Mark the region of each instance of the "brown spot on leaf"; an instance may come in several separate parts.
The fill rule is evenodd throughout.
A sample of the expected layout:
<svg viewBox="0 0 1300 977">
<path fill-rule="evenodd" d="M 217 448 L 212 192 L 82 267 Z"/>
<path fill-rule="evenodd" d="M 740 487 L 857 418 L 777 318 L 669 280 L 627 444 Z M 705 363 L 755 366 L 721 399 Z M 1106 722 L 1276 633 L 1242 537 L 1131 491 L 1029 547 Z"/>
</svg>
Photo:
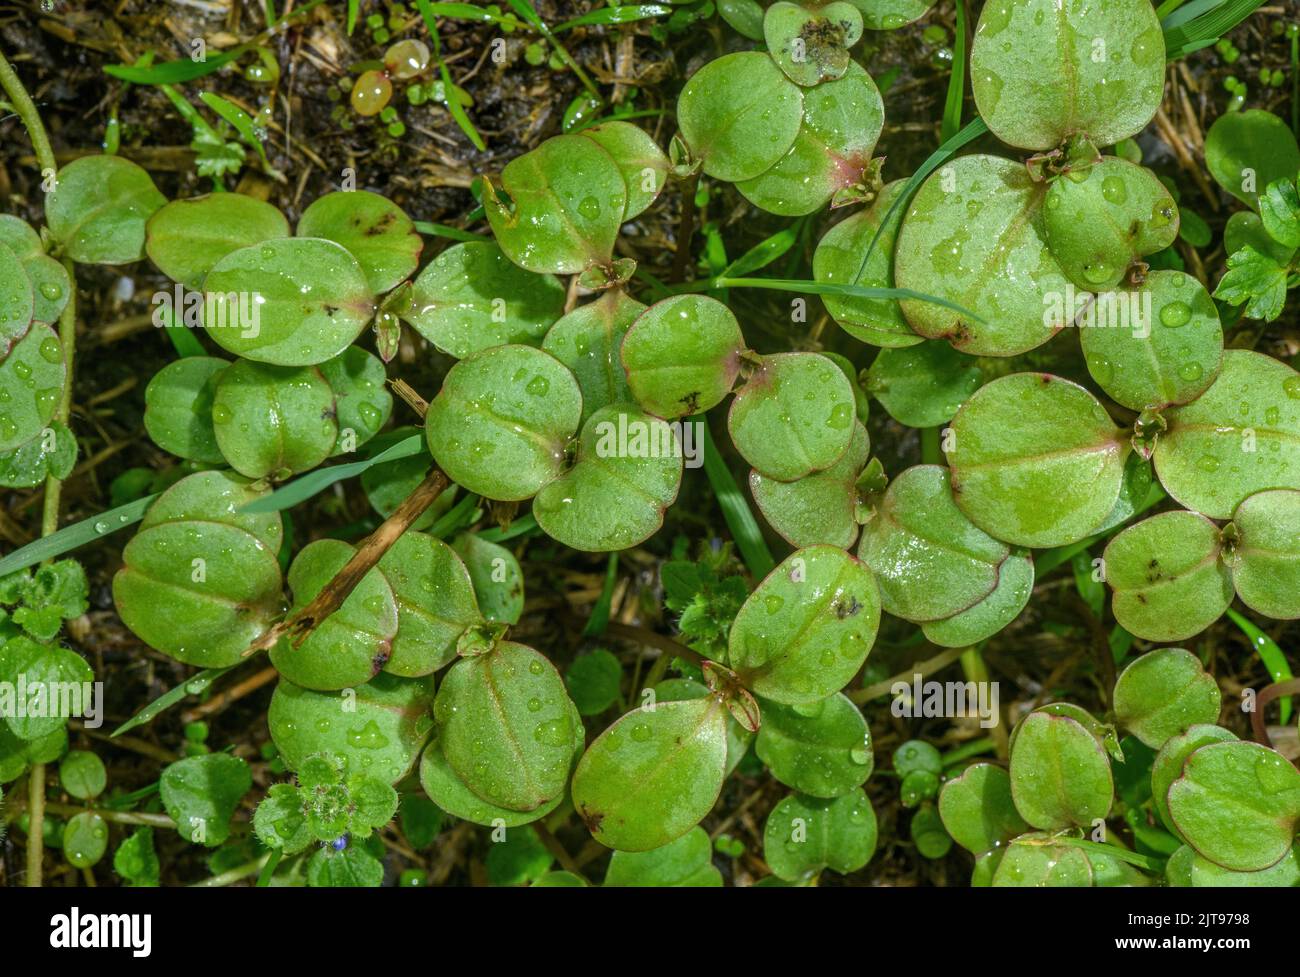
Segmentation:
<svg viewBox="0 0 1300 977">
<path fill-rule="evenodd" d="M 603 813 L 593 811 L 584 805 L 579 808 L 579 815 L 590 832 L 594 835 L 598 833 L 606 815 Z"/>
<path fill-rule="evenodd" d="M 862 604 L 857 600 L 856 596 L 850 594 L 846 597 L 842 597 L 835 602 L 832 609 L 838 619 L 843 620 L 858 613 L 862 609 Z"/>
</svg>

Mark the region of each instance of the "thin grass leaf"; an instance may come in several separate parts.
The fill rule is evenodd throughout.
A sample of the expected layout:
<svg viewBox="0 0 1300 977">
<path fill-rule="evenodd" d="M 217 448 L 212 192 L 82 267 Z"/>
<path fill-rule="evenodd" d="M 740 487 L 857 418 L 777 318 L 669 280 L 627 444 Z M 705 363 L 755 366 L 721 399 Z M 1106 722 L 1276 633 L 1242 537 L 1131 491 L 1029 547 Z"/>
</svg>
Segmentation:
<svg viewBox="0 0 1300 977">
<path fill-rule="evenodd" d="M 750 287 L 792 292 L 808 292 L 821 295 L 833 295 L 858 298 L 923 301 L 950 309 L 977 323 L 984 323 L 983 319 L 960 305 L 935 296 L 909 289 L 886 287 L 874 287 L 800 280 L 756 278 L 734 278 L 719 276 L 710 280 L 714 288 Z"/>
<path fill-rule="evenodd" d="M 1290 680 L 1294 676 L 1285 655 L 1275 641 L 1248 619 L 1231 607 L 1226 613 L 1248 639 L 1263 663 L 1275 683 Z M 1288 696 L 1281 700 L 1281 721 L 1283 725 L 1289 723 L 1292 713 L 1292 699 Z"/>
<path fill-rule="evenodd" d="M 117 64 L 105 66 L 105 73 L 120 80 L 142 85 L 177 84 L 195 80 L 216 72 L 225 65 L 237 59 L 249 49 L 250 45 L 240 45 L 235 48 L 209 56 L 202 60 L 181 59 L 147 67 Z"/>
<path fill-rule="evenodd" d="M 753 513 L 714 442 L 706 418 L 697 415 L 689 419 L 702 433 L 702 448 L 703 466 L 718 503 L 743 559 L 755 580 L 764 579 L 776 565 Z"/>
<path fill-rule="evenodd" d="M 722 277 L 736 276 L 741 277 L 762 269 L 788 252 L 798 239 L 798 223 L 772 235 L 750 249 L 722 270 Z"/>
<path fill-rule="evenodd" d="M 424 221 L 414 221 L 414 226 L 419 233 L 431 236 L 446 238 L 461 242 L 479 242 L 492 241 L 491 237 L 483 235 L 442 224 Z"/>
<path fill-rule="evenodd" d="M 956 5 L 956 21 L 951 74 L 946 94 L 943 118 L 940 135 L 941 143 L 945 143 L 960 131 L 965 91 L 968 27 L 967 22 L 966 5 L 959 1 Z"/>
<path fill-rule="evenodd" d="M 480 499 L 476 494 L 466 494 L 464 498 L 460 499 L 454 506 L 440 517 L 426 530 L 427 534 L 436 538 L 443 539 L 471 525 L 477 517 L 478 506 Z"/>
<path fill-rule="evenodd" d="M 471 5 L 449 4 L 435 4 L 427 0 L 416 0 L 416 5 L 430 35 L 443 86 L 443 103 L 460 129 L 480 152 L 486 151 L 486 144 L 456 96 L 456 89 L 448 69 L 441 57 L 441 43 L 436 24 L 437 15 L 435 7 L 462 6 L 468 7 Z M 481 13 L 480 9 L 471 7 L 475 11 Z"/>
<path fill-rule="evenodd" d="M 191 329 L 177 322 L 175 308 L 169 305 L 159 307 L 164 321 L 164 329 L 176 352 L 181 358 L 206 355 L 204 348 Z"/>
<path fill-rule="evenodd" d="M 353 34 L 359 15 L 359 8 L 360 0 L 348 0 L 347 13 L 346 29 L 349 36 Z"/>
<path fill-rule="evenodd" d="M 606 574 L 601 593 L 593 606 L 592 611 L 582 633 L 583 637 L 597 637 L 603 634 L 609 620 L 614 589 L 617 581 L 618 552 L 610 552 L 608 557 Z"/>
<path fill-rule="evenodd" d="M 179 702 L 187 696 L 201 694 L 219 677 L 237 666 L 207 669 L 200 672 L 155 699 L 139 712 L 112 732 L 111 737 L 116 737 L 150 722 L 161 713 Z"/>
<path fill-rule="evenodd" d="M 483 23 L 511 24 L 512 20 L 502 16 L 498 13 L 470 3 L 450 2 L 431 2 L 424 5 L 417 4 L 423 14 L 423 7 L 427 5 L 432 15 L 449 19 Z"/>
<path fill-rule="evenodd" d="M 245 142 L 255 148 L 267 169 L 271 169 L 262 141 L 253 118 L 243 109 L 221 96 L 211 92 L 201 92 L 199 97 L 209 108 L 231 125 Z"/>
<path fill-rule="evenodd" d="M 140 521 L 157 494 L 153 494 L 80 521 L 24 546 L 0 559 L 0 577 L 62 555 Z"/>
<path fill-rule="evenodd" d="M 581 26 L 606 26 L 630 23 L 665 15 L 671 13 L 672 7 L 660 4 L 636 4 L 624 6 L 598 9 L 563 23 L 552 29 L 557 34 Z"/>
<path fill-rule="evenodd" d="M 241 507 L 240 512 L 256 513 L 282 511 L 310 498 L 339 481 L 359 475 L 375 465 L 416 455 L 425 450 L 423 436 L 416 434 L 404 439 L 369 459 L 318 469 L 284 486 Z"/>
<path fill-rule="evenodd" d="M 537 531 L 539 528 L 531 512 L 512 521 L 508 528 L 494 527 L 474 534 L 486 541 L 498 543 Z"/>
<path fill-rule="evenodd" d="M 1181 22 L 1172 27 L 1166 26 L 1164 32 L 1167 55 L 1167 60 L 1172 61 L 1214 43 L 1242 22 L 1263 4 L 1263 0 L 1224 0 L 1218 4 L 1185 22 Z M 1194 0 L 1185 7 L 1172 14 L 1168 20 L 1173 20 L 1192 8 L 1200 6 L 1206 0 Z"/>
<path fill-rule="evenodd" d="M 1145 855 L 1109 844 L 1090 841 L 1061 835 L 1052 839 L 1055 843 L 1067 845 L 1106 855 L 1150 872 L 1162 875 L 1164 871 L 1166 860 L 1158 857 Z"/>
</svg>

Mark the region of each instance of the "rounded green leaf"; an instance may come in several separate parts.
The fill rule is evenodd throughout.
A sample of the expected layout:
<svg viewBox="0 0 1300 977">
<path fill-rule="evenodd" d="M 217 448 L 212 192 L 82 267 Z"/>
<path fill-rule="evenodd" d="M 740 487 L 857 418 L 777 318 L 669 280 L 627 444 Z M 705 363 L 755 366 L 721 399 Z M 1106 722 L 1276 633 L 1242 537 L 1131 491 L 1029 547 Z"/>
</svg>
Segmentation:
<svg viewBox="0 0 1300 977">
<path fill-rule="evenodd" d="M 1164 488 L 1182 505 L 1214 519 L 1228 519 L 1245 498 L 1263 489 L 1300 488 L 1300 375 L 1287 365 L 1264 354 L 1242 349 L 1229 349 L 1224 351 L 1220 373 L 1208 390 L 1192 403 L 1166 412 L 1169 429 L 1158 438 L 1154 457 L 1156 472 Z"/>
<path fill-rule="evenodd" d="M 324 239 L 342 245 L 358 262 L 373 293 L 382 294 L 408 278 L 416 269 L 423 242 L 409 217 L 394 203 L 381 195 L 366 191 L 334 191 L 317 199 L 302 213 L 296 232 L 298 237 Z"/>
<path fill-rule="evenodd" d="M 1242 872 L 1263 870 L 1277 863 L 1291 851 L 1300 817 L 1300 771 L 1278 752 L 1251 742 L 1224 742 L 1199 747 L 1186 758 L 1181 776 L 1168 789 L 1169 812 L 1182 837 L 1201 855 L 1224 868 Z"/>
<path fill-rule="evenodd" d="M 64 757 L 59 766 L 60 784 L 69 795 L 84 800 L 89 800 L 101 794 L 107 785 L 107 773 L 103 763 L 94 752 L 73 750 Z"/>
<path fill-rule="evenodd" d="M 923 17 L 934 4 L 934 0 L 848 0 L 862 12 L 864 24 L 869 29 L 875 31 L 898 29 Z"/>
<path fill-rule="evenodd" d="M 284 605 L 280 567 L 276 555 L 283 539 L 280 514 L 238 514 L 238 508 L 260 496 L 243 479 L 223 472 L 204 472 L 191 475 L 172 486 L 148 510 L 138 533 L 123 550 L 123 567 L 113 578 L 113 597 L 124 624 L 147 644 L 183 662 L 204 667 L 222 667 L 240 662 L 242 652 L 278 618 Z"/>
<path fill-rule="evenodd" d="M 604 879 L 604 886 L 671 887 L 718 887 L 722 885 L 721 873 L 712 864 L 713 845 L 708 833 L 702 828 L 697 826 L 678 839 L 662 847 L 644 852 L 616 851 L 612 857 Z"/>
<path fill-rule="evenodd" d="M 948 453 L 954 499 L 974 524 L 995 537 L 1021 546 L 1046 547 L 1070 544 L 1088 535 L 1112 510 L 1120 492 L 1127 449 L 1120 432 L 1097 400 L 1084 387 L 1048 374 L 1017 373 L 994 380 L 977 391 L 955 415 L 951 427 L 953 443 Z"/>
<path fill-rule="evenodd" d="M 622 666 L 618 658 L 606 649 L 599 649 L 580 655 L 571 662 L 565 673 L 566 686 L 581 716 L 599 715 L 615 703 L 620 696 L 622 680 Z"/>
<path fill-rule="evenodd" d="M 726 708 L 715 696 L 700 699 L 656 703 L 652 709 L 639 708 L 619 719 L 599 736 L 582 756 L 574 773 L 571 792 L 575 809 L 598 842 L 621 851 L 648 851 L 669 844 L 698 824 L 714 805 L 722 784 L 727 755 Z"/>
<path fill-rule="evenodd" d="M 790 81 L 770 57 L 760 52 L 738 52 L 708 62 L 691 76 L 679 95 L 677 117 L 681 133 L 693 156 L 702 161 L 704 173 L 717 179 L 735 182 L 755 178 L 778 162 L 793 145 L 800 129 L 804 99 L 800 88 Z"/>
<path fill-rule="evenodd" d="M 1223 888 L 1228 887 L 1254 887 L 1287 888 L 1300 887 L 1300 843 L 1297 843 L 1280 861 L 1266 869 L 1255 872 L 1237 872 L 1226 869 L 1199 855 L 1194 855 L 1190 865 L 1190 886 L 1195 887 Z"/>
<path fill-rule="evenodd" d="M 748 463 L 764 475 L 786 482 L 830 467 L 844 455 L 851 441 L 856 420 L 855 398 L 849 380 L 833 361 L 816 353 L 785 353 L 763 356 L 757 368 L 736 393 L 728 414 L 728 429 L 735 446 Z"/>
<path fill-rule="evenodd" d="M 1275 114 L 1263 109 L 1249 109 L 1244 111 L 1224 112 L 1214 121 L 1205 136 L 1205 155 L 1207 168 L 1221 187 L 1240 200 L 1257 208 L 1258 195 L 1271 183 L 1279 179 L 1294 180 L 1300 168 L 1300 147 L 1289 126 Z"/>
<path fill-rule="evenodd" d="M 270 652 L 271 662 L 285 679 L 306 688 L 321 691 L 344 689 L 364 684 L 378 674 L 391 656 L 393 640 L 398 630 L 398 611 L 392 587 L 378 568 L 369 571 L 337 610 L 317 624 L 301 644 L 295 647 L 288 638 L 282 638 Z M 297 554 L 286 577 L 294 598 L 290 616 L 310 603 L 348 562 L 356 550 L 344 541 L 326 538 L 311 542 Z"/>
<path fill-rule="evenodd" d="M 1256 493 L 1246 499 L 1237 507 L 1232 520 L 1238 537 L 1228 559 L 1236 593 L 1246 605 L 1257 612 L 1276 619 L 1292 620 L 1300 617 L 1300 491 L 1281 489 Z"/>
<path fill-rule="evenodd" d="M 72 294 L 72 285 L 67 271 L 62 263 L 42 253 L 23 258 L 23 267 L 31 280 L 34 291 L 33 319 L 38 322 L 53 323 L 60 317 Z"/>
<path fill-rule="evenodd" d="M 217 378 L 231 364 L 225 359 L 201 356 L 193 356 L 179 359 L 166 365 L 153 376 L 145 391 L 144 425 L 151 439 L 162 449 L 182 458 L 212 465 L 221 464 L 226 460 L 218 445 L 213 423 L 212 410 Z"/>
<path fill-rule="evenodd" d="M 1141 258 L 1171 245 L 1177 237 L 1179 226 L 1178 208 L 1170 193 L 1151 171 L 1117 157 L 1106 157 L 1092 165 L 1068 171 L 1051 181 L 1044 206 L 1044 233 L 1047 244 L 1066 275 L 1079 287 L 1096 293 L 1120 286 Z"/>
<path fill-rule="evenodd" d="M 975 763 L 957 777 L 945 783 L 939 798 L 938 810 L 945 829 L 958 844 L 978 856 L 997 848 L 1030 829 L 1014 806 L 1009 773 L 1003 768 L 990 763 Z"/>
<path fill-rule="evenodd" d="M 0 486 L 16 488 L 30 488 L 40 484 L 50 475 L 60 479 L 67 478 L 77 460 L 78 448 L 76 440 L 67 426 L 55 421 L 36 436 L 11 452 L 0 455 Z M 53 437 L 47 436 L 48 431 Z"/>
<path fill-rule="evenodd" d="M 333 391 L 317 367 L 290 368 L 240 360 L 222 372 L 215 382 L 211 412 L 217 445 L 232 468 L 253 479 L 269 476 L 278 481 L 316 466 L 329 456 L 339 436 Z"/>
<path fill-rule="evenodd" d="M 470 575 L 480 610 L 486 620 L 509 624 L 517 624 L 524 608 L 524 582 L 522 570 L 513 553 L 505 547 L 470 533 L 463 533 L 451 543 L 464 562 Z"/>
<path fill-rule="evenodd" d="M 500 177 L 505 198 L 486 180 L 484 186 L 484 203 L 489 223 L 500 247 L 514 263 L 530 271 L 554 274 L 577 274 L 592 266 L 608 266 L 627 204 L 628 190 L 616 161 L 596 141 L 579 135 L 565 135 L 552 138 L 507 164 Z"/>
<path fill-rule="evenodd" d="M 85 869 L 94 865 L 105 855 L 109 838 L 108 825 L 100 815 L 92 811 L 84 811 L 73 816 L 65 823 L 62 835 L 62 849 L 67 862 L 76 868 Z"/>
<path fill-rule="evenodd" d="M 991 593 L 969 608 L 943 620 L 922 622 L 922 630 L 928 640 L 943 647 L 961 648 L 973 645 L 999 632 L 1017 618 L 1027 605 L 1033 590 L 1035 573 L 1031 555 L 1012 552 L 998 568 L 998 583 Z"/>
<path fill-rule="evenodd" d="M 884 120 L 883 102 L 877 86 L 865 69 L 851 60 L 843 77 L 822 83 L 804 95 L 804 111 L 798 134 L 788 151 L 774 165 L 757 176 L 736 184 L 741 194 L 761 209 L 783 216 L 799 216 L 812 213 L 832 199 L 836 192 L 863 184 Z M 804 9 L 782 2 L 776 6 L 792 7 L 806 17 Z M 853 9 L 842 2 L 830 6 Z M 819 12 L 827 16 L 829 6 Z"/>
<path fill-rule="evenodd" d="M 349 770 L 381 779 L 393 785 L 410 773 L 432 729 L 433 680 L 408 680 L 380 673 L 373 680 L 342 691 L 312 691 L 281 678 L 272 697 L 266 718 L 272 738 L 287 766 L 294 771 L 313 754 L 330 753 L 347 761 Z"/>
<path fill-rule="evenodd" d="M 893 419 L 907 426 L 919 428 L 940 426 L 950 421 L 960 407 L 982 384 L 983 374 L 975 359 L 954 349 L 946 342 L 929 340 L 906 348 L 882 349 L 866 373 L 865 384 L 867 391 L 880 402 Z"/>
<path fill-rule="evenodd" d="M 540 347 L 569 368 L 578 382 L 583 398 L 583 423 L 599 408 L 634 400 L 620 357 L 620 350 L 625 334 L 637 317 L 648 308 L 619 289 L 612 289 L 605 292 L 595 301 L 576 308 L 561 318 L 548 330 Z"/>
<path fill-rule="evenodd" d="M 820 799 L 798 794 L 787 796 L 772 809 L 765 824 L 763 841 L 764 859 L 777 876 L 788 881 L 808 880 L 827 867 L 841 875 L 856 871 L 865 866 L 875 852 L 877 841 L 877 823 L 875 813 L 861 787 L 833 799 Z"/>
<path fill-rule="evenodd" d="M 35 437 L 51 422 L 63 391 L 66 372 L 61 343 L 51 328 L 43 323 L 32 323 L 25 336 L 14 345 L 0 363 L 0 453 L 11 451 Z"/>
<path fill-rule="evenodd" d="M 565 288 L 556 277 L 528 272 L 511 261 L 494 242 L 469 242 L 451 246 L 429 263 L 415 280 L 411 313 L 405 317 L 426 340 L 458 359 L 494 346 L 516 343 L 532 345 L 538 343 L 564 311 Z"/>
<path fill-rule="evenodd" d="M 640 215 L 653 203 L 668 181 L 669 159 L 646 131 L 631 123 L 613 120 L 583 129 L 580 134 L 601 146 L 612 158 L 622 174 L 627 192 L 627 198 L 622 219 L 624 223 Z"/>
<path fill-rule="evenodd" d="M 620 354 L 630 390 L 641 407 L 649 413 L 670 420 L 686 415 L 705 412 L 720 402 L 731 390 L 740 371 L 740 358 L 746 347 L 735 315 L 722 302 L 703 296 L 688 294 L 665 299 L 644 310 L 623 337 Z"/>
<path fill-rule="evenodd" d="M 945 339 L 958 349 L 975 355 L 1006 356 L 1021 354 L 1046 342 L 1070 320 L 1063 308 L 1053 308 L 1046 297 L 1065 294 L 1067 280 L 1046 244 L 1043 226 L 1044 185 L 1033 181 L 1023 165 L 996 156 L 970 155 L 953 159 L 930 176 L 915 195 L 898 235 L 894 259 L 895 285 L 940 298 L 968 310 L 985 321 L 976 323 L 955 309 L 920 300 L 903 300 L 900 307 L 914 331 L 930 339 Z"/>
<path fill-rule="evenodd" d="M 205 279 L 204 327 L 215 343 L 230 352 L 260 362 L 282 366 L 312 366 L 341 354 L 359 335 L 374 313 L 374 296 L 360 265 L 348 251 L 334 242 L 315 238 L 275 239 L 233 251 L 215 263 Z"/>
<path fill-rule="evenodd" d="M 1114 593 L 1112 608 L 1117 621 L 1135 636 L 1154 641 L 1180 641 L 1199 633 L 1220 617 L 1230 604 L 1234 593 L 1231 575 L 1222 558 L 1219 527 L 1204 517 L 1184 510 L 1174 510 L 1146 519 L 1118 533 L 1103 552 L 1106 579 Z"/>
<path fill-rule="evenodd" d="M 1086 853 L 1080 848 L 1056 842 L 1048 835 L 1032 831 L 1017 838 L 1010 843 L 997 866 L 991 882 L 993 887 L 1091 887 L 1094 882 L 1093 868 Z"/>
<path fill-rule="evenodd" d="M 1143 284 L 1128 291 L 1103 293 L 1085 316 L 1094 316 L 1093 322 L 1080 330 L 1080 339 L 1089 372 L 1098 385 L 1118 403 L 1137 411 L 1189 403 L 1207 390 L 1217 376 L 1223 354 L 1223 333 L 1215 303 L 1200 283 L 1191 276 L 1173 269 L 1151 272 Z M 1112 303 L 1127 303 L 1131 314 L 1111 320 Z M 1139 312 L 1135 322 L 1131 312 Z"/>
<path fill-rule="evenodd" d="M 863 25 L 861 12 L 849 2 L 833 2 L 812 10 L 784 0 L 779 0 L 766 11 L 763 23 L 764 40 L 773 59 L 789 79 L 805 87 L 817 86 L 820 82 L 841 78 L 852 63 L 848 51 L 861 37 Z"/>
<path fill-rule="evenodd" d="M 992 593 L 998 584 L 1000 566 L 1009 557 L 1009 548 L 974 525 L 953 500 L 948 470 L 935 464 L 910 467 L 890 484 L 863 533 L 858 555 L 875 575 L 884 611 L 915 622 L 942 620 L 967 609 Z"/>
<path fill-rule="evenodd" d="M 565 799 L 563 792 L 541 807 L 526 812 L 516 811 L 490 804 L 472 791 L 461 781 L 443 755 L 437 735 L 425 750 L 420 763 L 420 781 L 425 793 L 441 809 L 454 817 L 482 826 L 511 828 L 519 827 L 547 816 L 555 810 Z"/>
<path fill-rule="evenodd" d="M 907 208 L 901 206 L 896 209 L 864 263 L 863 258 L 887 212 L 904 188 L 907 181 L 897 180 L 885 185 L 869 208 L 856 212 L 829 229 L 820 240 L 813 257 L 814 277 L 819 283 L 873 287 L 894 287 L 895 238 Z M 897 301 L 890 299 L 873 299 L 828 295 L 821 298 L 831 316 L 847 333 L 863 342 L 884 347 L 905 347 L 921 343 L 925 339 L 912 331 Z"/>
<path fill-rule="evenodd" d="M 870 732 L 860 711 L 846 695 L 838 693 L 819 702 L 793 708 L 769 701 L 762 704 L 762 723 L 755 742 L 756 754 L 770 769 L 777 780 L 795 790 L 814 797 L 829 798 L 849 793 L 867 780 L 874 767 Z"/>
<path fill-rule="evenodd" d="M 1173 736 L 1165 742 L 1152 762 L 1151 789 L 1153 803 L 1162 822 L 1176 835 L 1182 837 L 1169 812 L 1168 801 L 1169 788 L 1182 774 L 1185 761 L 1195 750 L 1212 743 L 1237 741 L 1238 737 L 1227 729 L 1214 725 L 1193 725 L 1183 732 Z"/>
<path fill-rule="evenodd" d="M 334 395 L 334 416 L 338 429 L 338 437 L 330 455 L 351 453 L 374 437 L 391 416 L 393 400 L 387 388 L 387 374 L 383 362 L 375 355 L 357 346 L 351 346 L 340 355 L 324 362 L 318 368 Z"/>
<path fill-rule="evenodd" d="M 145 249 L 150 259 L 167 277 L 192 289 L 200 289 L 208 272 L 222 259 L 234 251 L 270 240 L 289 237 L 289 223 L 277 208 L 264 201 L 240 193 L 224 192 L 169 202 L 150 217 L 146 229 Z"/>
<path fill-rule="evenodd" d="M 542 487 L 534 500 L 532 512 L 543 532 L 574 549 L 603 552 L 626 549 L 649 539 L 662 525 L 665 511 L 676 499 L 683 471 L 682 451 L 676 433 L 668 423 L 643 412 L 631 404 L 615 404 L 596 411 L 585 423 L 578 440 L 573 467 Z"/>
<path fill-rule="evenodd" d="M 60 169 L 57 175 L 55 189 L 45 197 L 46 218 L 51 234 L 62 246 L 64 254 L 80 264 L 123 264 L 139 260 L 144 254 L 146 221 L 167 202 L 143 168 L 119 156 L 93 155 L 79 158 Z"/>
<path fill-rule="evenodd" d="M 1221 697 L 1217 682 L 1202 667 L 1196 656 L 1182 648 L 1162 648 L 1139 657 L 1120 674 L 1114 688 L 1112 702 L 1118 724 L 1132 733 L 1146 745 L 1157 750 L 1171 739 L 1198 724 L 1213 724 L 1219 716 Z"/>
<path fill-rule="evenodd" d="M 1106 818 L 1113 800 L 1113 780 L 1109 758 L 1097 737 L 1073 718 L 1040 711 L 1032 713 L 1021 723 L 1011 751 L 1010 768 L 1011 789 L 1017 811 L 1033 827 L 1053 831 L 1075 826 L 1090 828 L 1095 820 Z"/>
<path fill-rule="evenodd" d="M 398 632 L 392 643 L 391 655 L 384 667 L 385 672 L 403 676 L 428 675 L 452 661 L 456 654 L 456 643 L 467 627 L 481 620 L 469 572 L 456 552 L 444 542 L 419 532 L 407 531 L 381 556 L 379 568 L 392 588 L 398 611 Z"/>
<path fill-rule="evenodd" d="M 575 711 L 559 673 L 543 655 L 523 645 L 502 641 L 487 653 L 464 659 L 446 673 L 435 704 L 441 750 L 458 777 L 476 794 L 496 806 L 523 811 L 534 810 L 562 793 L 568 778 L 574 740 L 573 719 Z"/>
<path fill-rule="evenodd" d="M 35 307 L 35 292 L 31 278 L 17 257 L 5 244 L 0 243 L 0 356 L 7 354 L 14 343 L 26 334 L 32 323 Z"/>
<path fill-rule="evenodd" d="M 0 260 L 0 356 L 4 356 L 14 341 L 26 332 L 29 323 L 33 320 L 50 324 L 57 320 L 71 296 L 71 282 L 63 264 L 45 253 L 45 244 L 38 233 L 20 219 L 11 215 L 0 215 L 0 257 L 6 257 L 5 248 L 17 259 L 17 265 Z M 20 271 L 25 272 L 31 291 L 32 304 L 24 319 L 23 311 L 26 307 Z"/>
<path fill-rule="evenodd" d="M 459 361 L 448 373 L 426 416 L 426 437 L 433 457 L 451 479 L 469 491 L 500 501 L 515 501 L 530 498 L 562 472 L 568 443 L 578 429 L 582 408 L 581 392 L 573 375 L 555 357 L 526 345 L 497 346 Z"/>
<path fill-rule="evenodd" d="M 745 687 L 758 696 L 783 704 L 796 705 L 816 702 L 842 689 L 861 667 L 873 645 L 879 624 L 880 599 L 875 580 L 866 566 L 836 547 L 821 545 L 797 550 L 770 573 L 744 603 L 735 620 L 729 636 L 729 665 L 736 671 Z"/>
<path fill-rule="evenodd" d="M 971 48 L 972 89 L 979 113 L 996 136 L 1014 147 L 1037 150 L 1053 150 L 1075 135 L 1085 135 L 1097 146 L 1110 146 L 1141 131 L 1157 112 L 1163 93 L 1165 46 L 1160 23 L 1149 0 L 1084 0 L 1066 7 L 1052 0 L 1005 1 L 984 6 Z"/>
<path fill-rule="evenodd" d="M 853 545 L 859 530 L 857 519 L 859 504 L 856 482 L 869 458 L 868 436 L 864 425 L 855 422 L 853 436 L 848 448 L 837 462 L 828 468 L 790 482 L 778 481 L 752 469 L 749 478 L 750 489 L 758 508 L 771 526 L 794 547 L 805 547 L 823 543 L 846 549 Z"/>
</svg>

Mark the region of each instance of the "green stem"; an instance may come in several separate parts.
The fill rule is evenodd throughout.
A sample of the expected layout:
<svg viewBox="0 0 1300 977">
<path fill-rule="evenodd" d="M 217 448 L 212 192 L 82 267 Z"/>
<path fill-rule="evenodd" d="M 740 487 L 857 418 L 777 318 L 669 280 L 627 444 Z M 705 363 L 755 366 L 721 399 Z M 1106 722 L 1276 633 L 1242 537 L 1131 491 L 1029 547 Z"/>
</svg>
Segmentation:
<svg viewBox="0 0 1300 977">
<path fill-rule="evenodd" d="M 260 872 L 256 883 L 256 887 L 269 887 L 273 875 L 280 862 L 283 855 L 282 850 L 274 849 L 271 852 L 269 857 Z"/>
<path fill-rule="evenodd" d="M 0 51 L 0 86 L 29 134 L 38 164 L 42 171 L 43 177 L 47 175 L 44 171 L 57 171 L 57 166 L 51 145 L 36 106 L 7 59 Z"/>
<path fill-rule="evenodd" d="M 1147 871 L 1161 875 L 1164 873 L 1166 860 L 1152 856 L 1148 856 L 1113 845 L 1074 838 L 1058 838 L 1052 840 L 1055 842 L 1110 856 Z"/>
<path fill-rule="evenodd" d="M 986 664 L 978 647 L 974 646 L 963 650 L 960 657 L 962 669 L 967 681 L 986 685 L 990 684 L 990 676 Z M 997 755 L 1000 759 L 1007 759 L 1009 754 L 1009 740 L 1000 707 L 990 734 L 994 742 Z"/>
</svg>

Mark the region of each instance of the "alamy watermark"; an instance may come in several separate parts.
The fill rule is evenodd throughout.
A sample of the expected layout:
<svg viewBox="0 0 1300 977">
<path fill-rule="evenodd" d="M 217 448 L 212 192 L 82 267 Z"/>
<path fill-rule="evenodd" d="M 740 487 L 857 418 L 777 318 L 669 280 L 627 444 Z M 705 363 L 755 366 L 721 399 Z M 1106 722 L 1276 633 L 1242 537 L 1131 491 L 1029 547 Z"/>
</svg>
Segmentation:
<svg viewBox="0 0 1300 977">
<path fill-rule="evenodd" d="M 1097 293 L 1076 290 L 1072 284 L 1067 284 L 1065 291 L 1050 291 L 1043 294 L 1043 325 L 1049 329 L 1056 329 L 1063 325 L 1081 328 L 1117 328 L 1131 330 L 1135 339 L 1146 339 L 1150 334 L 1153 317 L 1153 304 L 1151 291 L 1108 291 Z"/>
<path fill-rule="evenodd" d="M 596 455 L 601 458 L 683 458 L 685 468 L 700 468 L 703 462 L 704 433 L 701 421 L 667 421 L 629 416 L 621 411 L 615 420 L 605 420 L 598 422 L 595 429 L 597 436 Z"/>
<path fill-rule="evenodd" d="M 16 681 L 0 681 L 0 719 L 82 718 L 87 729 L 98 729 L 103 724 L 103 682 L 48 682 L 40 680 L 29 681 L 25 673 L 18 673 Z"/>
<path fill-rule="evenodd" d="M 895 717 L 954 718 L 978 716 L 980 726 L 986 729 L 997 725 L 999 721 L 999 682 L 949 682 L 925 681 L 921 674 L 915 673 L 911 685 L 904 681 L 895 682 L 891 687 L 891 712 Z"/>
<path fill-rule="evenodd" d="M 163 290 L 154 293 L 151 299 L 153 310 L 152 322 L 156 327 L 183 326 L 193 329 L 200 328 L 237 329 L 243 339 L 255 339 L 260 333 L 260 310 L 266 299 L 257 292 L 208 293 L 187 289 L 178 283 L 171 291 Z"/>
</svg>

